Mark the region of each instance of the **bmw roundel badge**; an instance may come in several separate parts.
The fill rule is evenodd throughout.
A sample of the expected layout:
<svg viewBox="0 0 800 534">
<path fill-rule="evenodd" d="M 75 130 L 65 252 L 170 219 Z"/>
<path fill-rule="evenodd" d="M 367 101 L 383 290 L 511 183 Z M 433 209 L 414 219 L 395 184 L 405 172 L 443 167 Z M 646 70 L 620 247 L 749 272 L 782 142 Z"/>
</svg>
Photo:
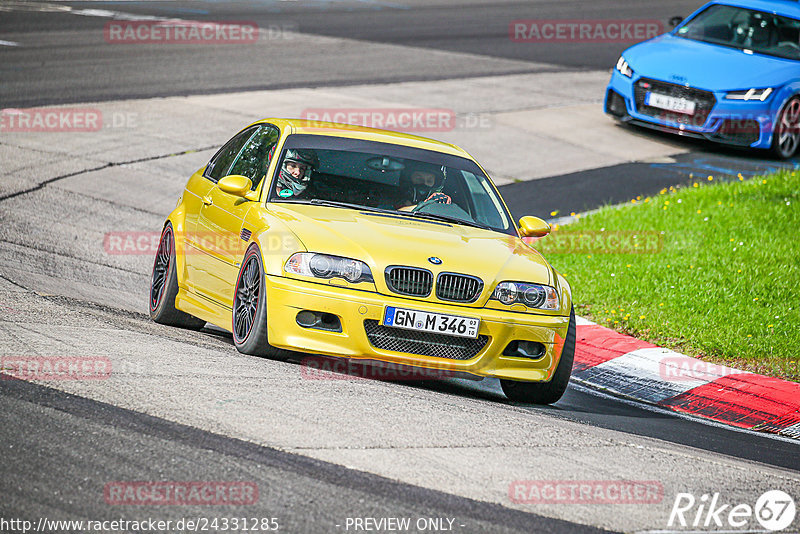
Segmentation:
<svg viewBox="0 0 800 534">
<path fill-rule="evenodd" d="M 442 264 L 442 260 L 440 258 L 436 257 L 429 257 L 428 260 L 431 263 L 435 265 L 440 265 Z"/>
</svg>

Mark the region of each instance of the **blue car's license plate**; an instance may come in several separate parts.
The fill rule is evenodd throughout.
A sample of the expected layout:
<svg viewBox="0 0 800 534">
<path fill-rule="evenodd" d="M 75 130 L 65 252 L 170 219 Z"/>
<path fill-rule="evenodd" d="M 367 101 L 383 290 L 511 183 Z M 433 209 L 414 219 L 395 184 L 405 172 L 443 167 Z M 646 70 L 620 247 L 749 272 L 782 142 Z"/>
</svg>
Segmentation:
<svg viewBox="0 0 800 534">
<path fill-rule="evenodd" d="M 385 309 L 383 324 L 386 326 L 433 333 L 437 333 L 470 338 L 477 338 L 480 324 L 480 319 L 428 312 L 391 307 Z"/>
<path fill-rule="evenodd" d="M 695 102 L 683 98 L 679 98 L 652 92 L 647 92 L 645 96 L 645 105 L 679 113 L 691 115 L 695 113 L 696 106 Z"/>
</svg>

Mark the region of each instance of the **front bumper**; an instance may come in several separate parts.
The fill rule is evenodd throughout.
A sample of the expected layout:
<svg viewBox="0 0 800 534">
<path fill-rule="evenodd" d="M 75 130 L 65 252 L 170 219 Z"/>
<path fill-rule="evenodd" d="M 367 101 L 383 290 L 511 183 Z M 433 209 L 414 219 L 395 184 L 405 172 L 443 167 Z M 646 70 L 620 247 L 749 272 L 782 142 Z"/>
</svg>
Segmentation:
<svg viewBox="0 0 800 534">
<path fill-rule="evenodd" d="M 268 334 L 270 345 L 280 348 L 330 356 L 369 360 L 450 372 L 523 381 L 549 381 L 559 361 L 568 327 L 569 317 L 509 312 L 491 309 L 442 304 L 388 296 L 370 292 L 353 290 L 322 283 L 313 283 L 282 277 L 266 275 Z M 379 349 L 371 344 L 365 329 L 365 320 L 382 322 L 385 306 L 395 306 L 415 310 L 481 318 L 479 334 L 488 337 L 488 341 L 474 358 L 464 360 L 434 357 Z M 341 320 L 341 332 L 299 326 L 296 318 L 298 313 L 305 310 L 333 314 Z M 537 360 L 506 356 L 502 353 L 511 340 L 523 340 L 541 343 L 545 348 L 545 354 Z"/>
<path fill-rule="evenodd" d="M 620 121 L 679 135 L 710 140 L 714 142 L 737 146 L 768 149 L 772 144 L 773 117 L 778 113 L 772 109 L 774 96 L 765 102 L 725 100 L 725 92 L 702 91 L 689 87 L 684 89 L 688 92 L 707 93 L 711 100 L 710 108 L 691 116 L 665 112 L 658 113 L 653 109 L 643 105 L 641 96 L 637 97 L 637 84 L 645 80 L 637 74 L 631 79 L 614 70 L 605 95 L 604 108 L 605 112 Z M 676 85 L 654 80 L 655 84 Z"/>
</svg>

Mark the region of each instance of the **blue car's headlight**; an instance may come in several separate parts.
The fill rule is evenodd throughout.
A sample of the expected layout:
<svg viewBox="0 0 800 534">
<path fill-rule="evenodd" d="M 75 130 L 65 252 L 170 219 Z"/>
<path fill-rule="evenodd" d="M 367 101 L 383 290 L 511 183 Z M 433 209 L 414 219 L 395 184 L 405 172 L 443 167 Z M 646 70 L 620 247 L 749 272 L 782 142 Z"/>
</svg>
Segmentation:
<svg viewBox="0 0 800 534">
<path fill-rule="evenodd" d="M 374 282 L 370 268 L 363 262 L 358 260 L 323 254 L 309 253 L 296 253 L 289 258 L 285 265 L 285 271 L 289 273 L 325 279 L 337 277 L 342 278 L 352 283 L 365 282 Z"/>
<path fill-rule="evenodd" d="M 773 93 L 773 88 L 752 88 L 748 90 L 726 92 L 725 99 L 731 100 L 754 101 L 764 101 Z"/>
<path fill-rule="evenodd" d="M 625 76 L 631 78 L 633 74 L 633 70 L 623 56 L 620 56 L 615 68 L 619 72 Z"/>
<path fill-rule="evenodd" d="M 517 303 L 522 304 L 530 308 L 535 308 L 547 310 L 556 310 L 560 309 L 560 304 L 558 294 L 555 288 L 545 285 L 517 282 L 506 281 L 498 284 L 493 293 L 491 299 L 497 300 L 503 304 L 510 305 Z"/>
</svg>

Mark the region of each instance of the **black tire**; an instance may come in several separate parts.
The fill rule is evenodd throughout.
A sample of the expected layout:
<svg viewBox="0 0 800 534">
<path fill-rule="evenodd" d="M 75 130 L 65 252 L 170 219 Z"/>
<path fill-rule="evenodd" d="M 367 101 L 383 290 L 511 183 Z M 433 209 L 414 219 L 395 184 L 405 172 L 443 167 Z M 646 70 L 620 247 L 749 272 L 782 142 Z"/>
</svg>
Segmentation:
<svg viewBox="0 0 800 534">
<path fill-rule="evenodd" d="M 204 321 L 175 308 L 175 299 L 178 292 L 178 287 L 175 260 L 175 244 L 172 226 L 168 223 L 162 232 L 158 250 L 155 258 L 151 280 L 149 306 L 150 316 L 153 321 L 162 324 L 196 330 L 200 329 L 205 325 Z"/>
<path fill-rule="evenodd" d="M 777 157 L 783 159 L 788 159 L 795 155 L 800 145 L 800 96 L 794 96 L 788 101 L 779 114 L 774 126 L 773 130 L 772 153 Z"/>
<path fill-rule="evenodd" d="M 232 330 L 234 343 L 238 351 L 245 354 L 273 357 L 280 357 L 287 352 L 274 348 L 269 344 L 268 337 L 265 277 L 260 249 L 256 245 L 252 245 L 247 251 L 242 261 L 235 288 L 232 315 Z"/>
<path fill-rule="evenodd" d="M 559 363 L 550 382 L 524 382 L 501 379 L 501 386 L 508 399 L 513 401 L 545 405 L 557 402 L 563 395 L 568 385 L 574 360 L 576 337 L 576 321 L 575 321 L 574 307 L 571 311 L 567 334 Z"/>
</svg>

